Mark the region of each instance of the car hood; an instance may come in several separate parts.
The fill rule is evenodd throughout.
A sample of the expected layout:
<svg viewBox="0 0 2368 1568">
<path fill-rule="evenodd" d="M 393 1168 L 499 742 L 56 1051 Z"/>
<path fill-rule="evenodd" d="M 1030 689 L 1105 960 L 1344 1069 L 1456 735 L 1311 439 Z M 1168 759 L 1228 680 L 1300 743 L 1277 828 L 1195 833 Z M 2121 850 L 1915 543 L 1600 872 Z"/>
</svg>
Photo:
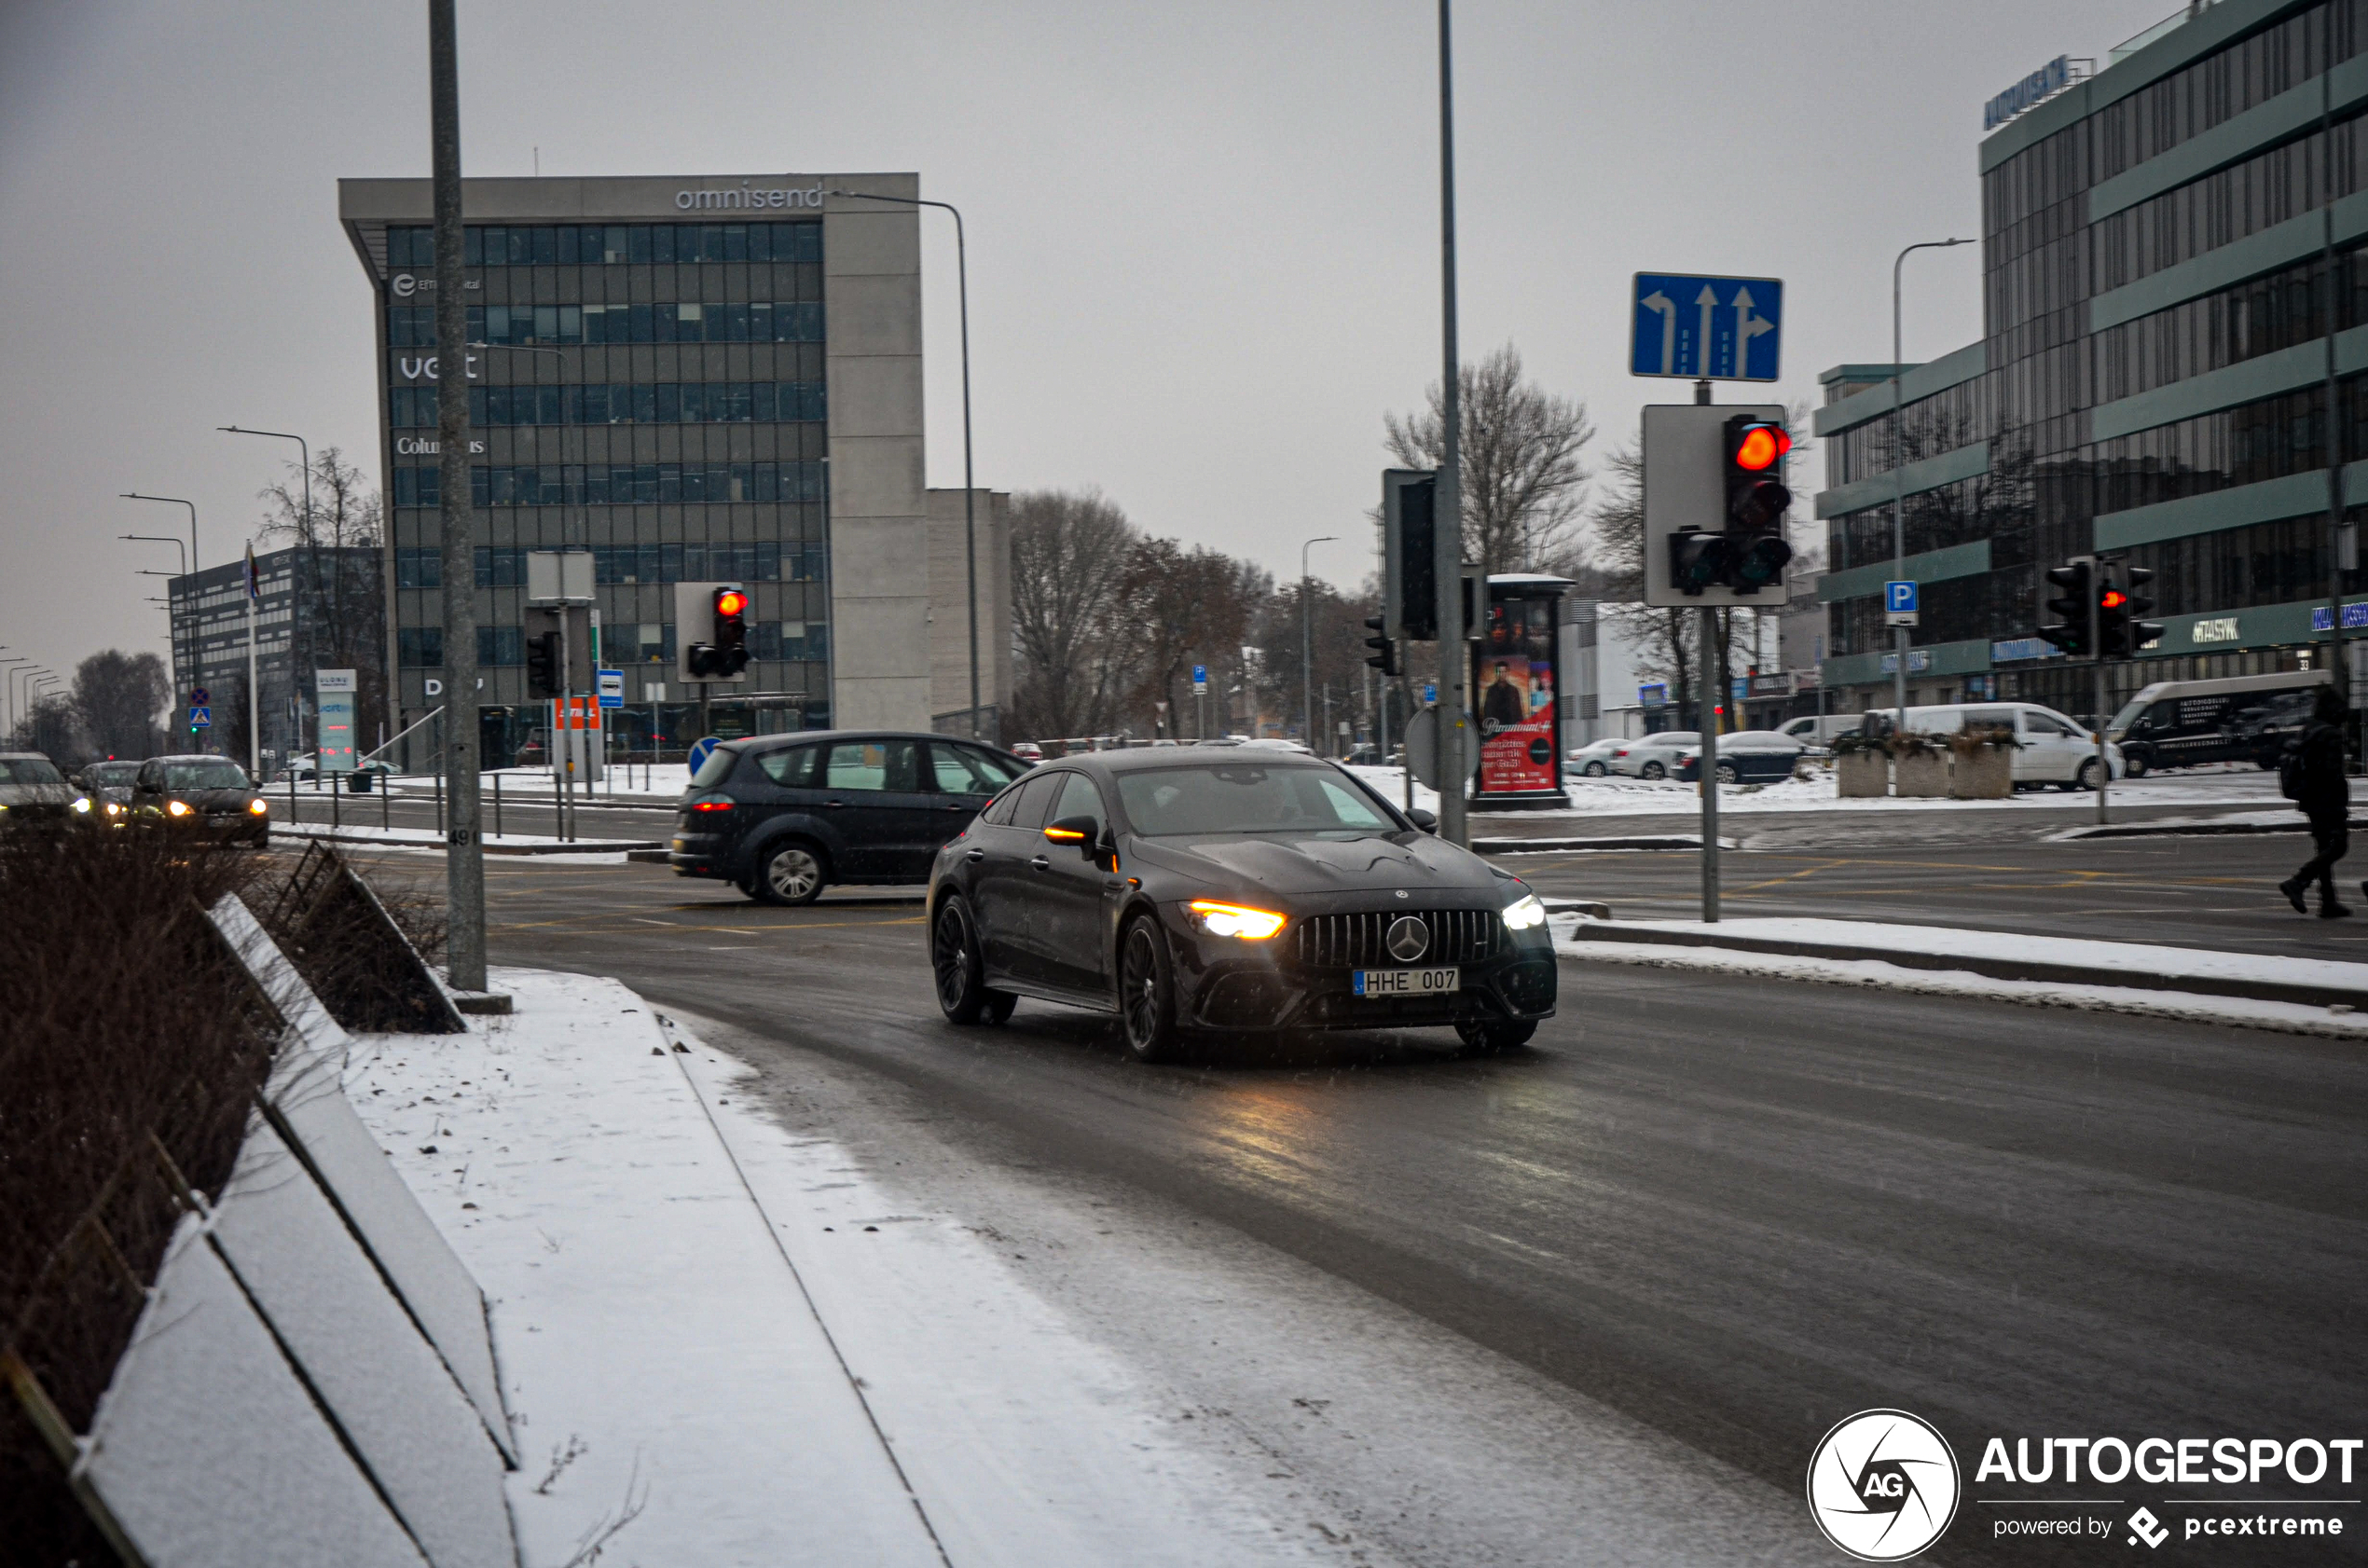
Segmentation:
<svg viewBox="0 0 2368 1568">
<path fill-rule="evenodd" d="M 245 809 L 251 800 L 255 798 L 255 791 L 245 789 L 222 788 L 214 789 L 176 791 L 168 792 L 168 798 L 179 798 L 195 808 L 210 812 Z"/>
<path fill-rule="evenodd" d="M 11 806 L 27 805 L 67 805 L 77 797 L 77 792 L 68 786 L 44 783 L 23 784 L 0 784 L 0 804 Z"/>
<path fill-rule="evenodd" d="M 1491 888 L 1499 881 L 1486 863 L 1466 851 L 1422 832 L 1402 832 L 1349 839 L 1238 834 L 1134 839 L 1134 853 L 1140 859 L 1216 889 L 1241 892 L 1252 888 L 1273 895 L 1313 895 L 1379 889 L 1480 891 Z"/>
</svg>

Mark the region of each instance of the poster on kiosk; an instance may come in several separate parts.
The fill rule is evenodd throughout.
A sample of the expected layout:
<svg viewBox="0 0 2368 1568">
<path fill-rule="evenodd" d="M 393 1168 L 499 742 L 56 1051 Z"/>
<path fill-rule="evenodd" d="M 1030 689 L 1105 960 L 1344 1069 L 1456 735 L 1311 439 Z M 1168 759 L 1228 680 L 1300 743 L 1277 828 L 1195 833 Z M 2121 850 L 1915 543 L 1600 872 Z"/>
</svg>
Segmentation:
<svg viewBox="0 0 2368 1568">
<path fill-rule="evenodd" d="M 1494 574 L 1488 579 L 1488 608 L 1475 648 L 1471 689 L 1480 736 L 1479 776 L 1474 805 L 1496 809 L 1560 809 L 1569 805 L 1561 784 L 1554 665 L 1561 599 L 1572 582 L 1552 575 Z"/>
</svg>

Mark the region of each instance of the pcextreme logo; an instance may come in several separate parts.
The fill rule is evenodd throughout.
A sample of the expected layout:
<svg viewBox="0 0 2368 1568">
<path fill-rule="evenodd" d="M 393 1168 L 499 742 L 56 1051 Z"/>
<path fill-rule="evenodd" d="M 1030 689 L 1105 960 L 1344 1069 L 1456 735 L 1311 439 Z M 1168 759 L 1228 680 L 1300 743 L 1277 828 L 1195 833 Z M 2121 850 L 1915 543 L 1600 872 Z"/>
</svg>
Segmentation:
<svg viewBox="0 0 2368 1568">
<path fill-rule="evenodd" d="M 1928 1422 L 1903 1410 L 1882 1409 L 1861 1411 L 1837 1424 L 1817 1444 L 1808 1471 L 1807 1492 L 1814 1521 L 1829 1541 L 1847 1555 L 1865 1561 L 1893 1562 L 1918 1556 L 1943 1534 L 1956 1513 L 1962 1492 L 1960 1471 L 1948 1444 Z"/>
</svg>

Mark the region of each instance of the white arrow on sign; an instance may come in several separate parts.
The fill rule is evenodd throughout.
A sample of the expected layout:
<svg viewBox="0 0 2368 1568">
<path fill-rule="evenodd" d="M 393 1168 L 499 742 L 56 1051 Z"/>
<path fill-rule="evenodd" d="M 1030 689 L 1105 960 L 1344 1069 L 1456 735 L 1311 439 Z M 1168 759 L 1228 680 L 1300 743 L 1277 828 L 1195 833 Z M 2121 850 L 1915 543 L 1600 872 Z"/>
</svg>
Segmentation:
<svg viewBox="0 0 2368 1568">
<path fill-rule="evenodd" d="M 1697 297 L 1700 323 L 1696 352 L 1696 375 L 1707 378 L 1711 374 L 1714 312 L 1718 303 L 1714 289 L 1706 282 Z"/>
<path fill-rule="evenodd" d="M 1733 373 L 1738 378 L 1746 376 L 1748 371 L 1747 355 L 1752 337 L 1775 331 L 1773 323 L 1752 315 L 1753 299 L 1747 286 L 1739 290 L 1734 301 L 1737 322 Z"/>
<path fill-rule="evenodd" d="M 1678 306 L 1658 290 L 1639 302 L 1645 308 L 1659 312 L 1663 317 L 1660 374 L 1665 376 L 1673 374 L 1676 332 L 1674 323 Z"/>
</svg>

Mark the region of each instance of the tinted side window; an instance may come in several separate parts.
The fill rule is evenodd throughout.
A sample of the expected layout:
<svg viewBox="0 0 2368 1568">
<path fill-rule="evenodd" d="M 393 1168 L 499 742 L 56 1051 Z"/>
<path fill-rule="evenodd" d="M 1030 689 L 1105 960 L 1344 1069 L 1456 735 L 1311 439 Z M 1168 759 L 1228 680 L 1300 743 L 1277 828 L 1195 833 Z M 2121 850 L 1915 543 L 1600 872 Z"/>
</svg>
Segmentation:
<svg viewBox="0 0 2368 1568">
<path fill-rule="evenodd" d="M 1073 817 L 1089 817 L 1105 825 L 1109 819 L 1098 790 L 1092 780 L 1082 774 L 1072 773 L 1067 776 L 1057 804 L 1047 819 L 1055 821 Z"/>
<path fill-rule="evenodd" d="M 982 813 L 982 820 L 992 825 L 1010 825 L 1015 806 L 1024 790 L 1015 788 L 1007 790 L 987 806 Z"/>
<path fill-rule="evenodd" d="M 816 746 L 803 746 L 766 753 L 758 759 L 759 767 L 775 783 L 787 788 L 813 788 L 816 764 L 823 749 Z"/>
<path fill-rule="evenodd" d="M 937 789 L 943 792 L 971 795 L 991 794 L 1017 777 L 1017 770 L 1007 767 L 984 750 L 941 741 L 931 743 L 932 768 Z"/>
<path fill-rule="evenodd" d="M 998 788 L 1003 784 L 1020 777 L 1026 770 L 1023 764 L 974 745 L 957 743 L 952 748 L 963 757 L 972 769 L 990 781 L 990 788 Z"/>
<path fill-rule="evenodd" d="M 919 743 L 912 739 L 892 738 L 868 741 L 841 741 L 830 747 L 824 786 L 833 791 L 908 792 L 921 790 Z"/>
<path fill-rule="evenodd" d="M 1011 825 L 1028 831 L 1039 829 L 1048 819 L 1052 803 L 1072 774 L 1062 773 L 1043 775 L 1028 779 L 1022 789 L 1010 815 Z"/>
</svg>

